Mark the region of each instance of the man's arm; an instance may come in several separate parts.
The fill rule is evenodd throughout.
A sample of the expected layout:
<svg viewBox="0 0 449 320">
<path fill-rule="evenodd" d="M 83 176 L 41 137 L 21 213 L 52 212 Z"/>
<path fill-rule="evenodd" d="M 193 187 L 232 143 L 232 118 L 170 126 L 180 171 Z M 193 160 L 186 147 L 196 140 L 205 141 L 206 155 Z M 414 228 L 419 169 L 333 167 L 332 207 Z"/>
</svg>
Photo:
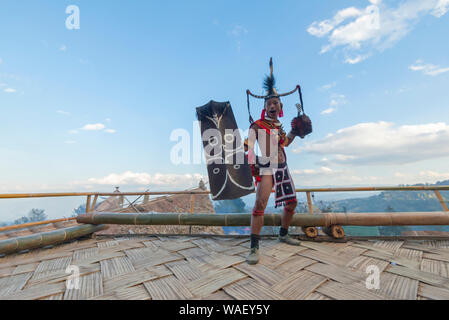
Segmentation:
<svg viewBox="0 0 449 320">
<path fill-rule="evenodd" d="M 286 137 L 286 141 L 284 143 L 284 147 L 288 147 L 293 141 L 295 139 L 295 135 L 294 135 L 291 130 Z"/>
</svg>

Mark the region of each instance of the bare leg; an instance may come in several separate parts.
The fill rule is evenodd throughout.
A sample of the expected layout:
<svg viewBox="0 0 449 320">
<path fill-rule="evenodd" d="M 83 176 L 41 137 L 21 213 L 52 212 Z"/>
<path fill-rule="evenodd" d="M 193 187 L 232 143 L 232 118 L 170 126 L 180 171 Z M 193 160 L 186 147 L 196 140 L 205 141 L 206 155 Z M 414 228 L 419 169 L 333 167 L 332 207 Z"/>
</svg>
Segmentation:
<svg viewBox="0 0 449 320">
<path fill-rule="evenodd" d="M 254 209 L 258 211 L 264 211 L 267 205 L 269 197 L 270 197 L 273 185 L 272 175 L 261 175 L 261 181 L 257 186 L 255 206 Z M 251 220 L 251 234 L 259 234 L 263 226 L 264 220 L 263 215 L 257 216 L 252 215 Z"/>
<path fill-rule="evenodd" d="M 261 182 L 258 184 L 256 194 L 256 199 L 253 213 L 251 219 L 251 249 L 249 254 L 246 259 L 247 263 L 253 265 L 258 263 L 259 259 L 259 253 L 258 251 L 259 247 L 258 243 L 260 238 L 259 235 L 264 223 L 264 218 L 263 214 L 265 210 L 270 194 L 271 194 L 273 182 L 272 175 L 261 175 Z"/>
<path fill-rule="evenodd" d="M 286 229 L 288 229 L 290 225 L 294 215 L 294 211 L 297 205 L 297 203 L 295 202 L 293 202 L 286 205 L 285 205 L 282 216 L 281 223 L 282 227 Z"/>
<path fill-rule="evenodd" d="M 291 238 L 288 234 L 288 229 L 290 225 L 294 215 L 294 211 L 296 207 L 297 202 L 291 202 L 287 204 L 286 204 L 284 208 L 283 215 L 282 213 L 281 226 L 279 240 L 290 245 L 296 245 L 296 246 L 300 245 L 300 241 L 296 239 Z"/>
</svg>

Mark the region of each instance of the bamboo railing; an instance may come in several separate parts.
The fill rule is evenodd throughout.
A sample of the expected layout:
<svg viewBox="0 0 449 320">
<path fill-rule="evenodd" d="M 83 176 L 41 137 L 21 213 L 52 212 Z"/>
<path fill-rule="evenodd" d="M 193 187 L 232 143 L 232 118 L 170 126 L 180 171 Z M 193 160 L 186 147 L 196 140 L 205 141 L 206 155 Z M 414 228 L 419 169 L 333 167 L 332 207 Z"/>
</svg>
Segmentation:
<svg viewBox="0 0 449 320">
<path fill-rule="evenodd" d="M 195 195 L 207 195 L 211 192 L 207 190 L 203 191 L 162 191 L 140 192 L 76 192 L 54 193 L 33 193 L 11 194 L 0 194 L 0 199 L 13 199 L 36 198 L 86 196 L 86 213 L 94 212 L 98 197 L 111 196 L 144 196 L 177 195 L 192 195 L 191 200 L 191 208 L 190 213 L 193 213 L 193 205 Z M 444 212 L 449 212 L 448 204 L 441 195 L 440 191 L 449 191 L 449 186 L 386 186 L 382 187 L 350 187 L 328 188 L 300 188 L 296 189 L 296 193 L 306 193 L 308 207 L 308 211 L 311 215 L 313 212 L 312 198 L 310 194 L 324 192 L 348 192 L 371 191 L 433 191 Z M 60 221 L 59 220 L 52 220 L 5 227 L 0 228 L 0 232 L 10 230 L 17 229 Z M 67 218 L 68 220 L 77 218 Z M 93 196 L 93 202 L 91 201 Z"/>
<path fill-rule="evenodd" d="M 82 224 L 67 228 L 25 236 L 8 239 L 0 241 L 0 254 L 9 253 L 49 245 L 57 244 L 96 232 L 105 228 L 105 224 L 159 225 L 240 226 L 250 226 L 251 214 L 194 214 L 194 203 L 196 195 L 209 195 L 210 191 L 163 191 L 159 192 L 87 192 L 49 193 L 0 194 L 0 199 L 63 197 L 86 196 L 86 214 L 77 217 L 49 220 L 9 226 L 0 228 L 1 232 L 60 222 L 74 220 Z M 306 193 L 309 214 L 295 214 L 291 226 L 301 226 L 306 230 L 321 226 L 327 235 L 331 231 L 335 239 L 339 237 L 335 232 L 344 225 L 365 226 L 418 225 L 449 225 L 449 207 L 439 191 L 449 191 L 449 186 L 400 186 L 396 187 L 367 187 L 335 188 L 316 188 L 296 189 L 297 193 Z M 443 210 L 439 212 L 367 213 L 335 213 L 313 214 L 312 193 L 323 192 L 353 192 L 355 191 L 433 191 Z M 185 214 L 166 213 L 158 214 L 138 213 L 134 214 L 110 213 L 96 213 L 95 208 L 99 196 L 117 196 L 128 201 L 131 207 L 135 206 L 124 196 L 143 196 L 148 202 L 148 197 L 160 195 L 190 195 L 190 212 Z M 268 226 L 279 226 L 281 222 L 281 215 L 267 213 L 263 223 Z M 340 236 L 344 236 L 344 232 L 340 231 Z"/>
</svg>

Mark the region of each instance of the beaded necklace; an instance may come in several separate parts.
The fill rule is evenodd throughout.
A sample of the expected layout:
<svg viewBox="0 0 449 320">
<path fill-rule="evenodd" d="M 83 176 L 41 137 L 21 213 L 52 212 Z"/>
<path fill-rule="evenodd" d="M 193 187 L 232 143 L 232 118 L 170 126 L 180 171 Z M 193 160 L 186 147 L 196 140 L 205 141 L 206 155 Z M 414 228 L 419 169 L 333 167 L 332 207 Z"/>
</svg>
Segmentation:
<svg viewBox="0 0 449 320">
<path fill-rule="evenodd" d="M 270 118 L 266 116 L 264 119 L 258 120 L 263 123 L 264 126 L 270 128 L 270 135 L 272 129 L 277 129 L 278 137 L 277 135 L 278 140 L 278 144 L 279 142 L 283 148 L 283 144 L 285 141 L 286 133 L 284 130 L 282 125 L 279 120 L 275 120 Z"/>
</svg>

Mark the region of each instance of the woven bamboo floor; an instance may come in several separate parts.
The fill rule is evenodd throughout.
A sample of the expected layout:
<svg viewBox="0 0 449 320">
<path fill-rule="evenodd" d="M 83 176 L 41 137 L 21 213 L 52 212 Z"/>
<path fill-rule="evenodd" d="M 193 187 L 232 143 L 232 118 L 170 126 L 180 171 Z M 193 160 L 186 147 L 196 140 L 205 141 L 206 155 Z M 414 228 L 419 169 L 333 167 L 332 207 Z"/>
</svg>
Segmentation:
<svg viewBox="0 0 449 320">
<path fill-rule="evenodd" d="M 342 243 L 303 241 L 301 246 L 295 247 L 280 243 L 274 238 L 263 238 L 261 242 L 261 259 L 259 265 L 251 266 L 244 261 L 249 247 L 248 238 L 235 237 L 171 236 L 135 236 L 129 237 L 86 239 L 46 249 L 33 250 L 27 253 L 9 255 L 0 259 L 0 299 L 149 299 L 157 300 L 164 299 L 250 300 L 295 299 L 362 299 L 366 300 L 377 299 L 449 299 L 449 240 L 361 241 L 354 240 Z M 365 282 L 367 277 L 366 268 L 371 265 L 377 266 L 381 272 L 379 289 L 366 289 Z M 80 271 L 79 289 L 66 289 L 66 282 L 68 275 L 65 271 L 69 265 L 78 266 Z"/>
</svg>

